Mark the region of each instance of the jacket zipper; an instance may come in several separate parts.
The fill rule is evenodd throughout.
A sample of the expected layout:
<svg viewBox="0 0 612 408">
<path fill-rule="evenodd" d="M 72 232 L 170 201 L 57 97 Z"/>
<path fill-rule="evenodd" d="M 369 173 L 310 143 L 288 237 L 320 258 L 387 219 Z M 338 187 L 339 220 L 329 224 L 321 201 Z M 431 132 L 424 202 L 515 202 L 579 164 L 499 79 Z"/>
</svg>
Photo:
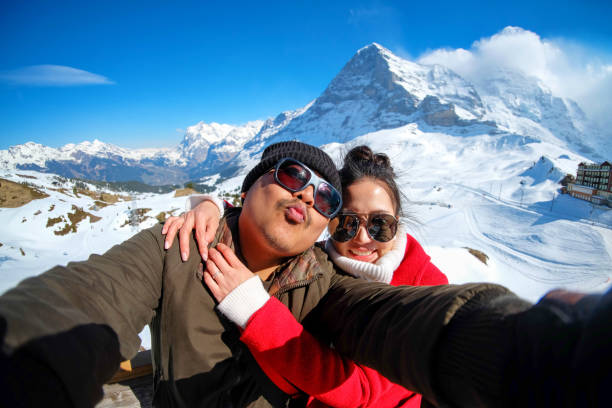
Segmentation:
<svg viewBox="0 0 612 408">
<path fill-rule="evenodd" d="M 321 277 L 323 274 L 320 273 L 309 279 L 300 281 L 292 284 L 281 287 L 277 292 L 272 295 L 280 300 L 279 296 L 291 290 L 306 286 L 310 284 Z"/>
</svg>

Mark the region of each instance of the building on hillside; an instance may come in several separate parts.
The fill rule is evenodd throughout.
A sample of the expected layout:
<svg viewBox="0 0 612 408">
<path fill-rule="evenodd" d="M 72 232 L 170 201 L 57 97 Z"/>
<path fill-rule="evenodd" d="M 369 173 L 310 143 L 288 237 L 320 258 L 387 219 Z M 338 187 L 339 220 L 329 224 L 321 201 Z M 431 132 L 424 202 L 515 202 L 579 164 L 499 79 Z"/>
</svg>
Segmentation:
<svg viewBox="0 0 612 408">
<path fill-rule="evenodd" d="M 569 183 L 567 187 L 568 193 L 574 197 L 589 201 L 595 204 L 612 206 L 612 165 L 607 161 L 600 164 L 594 164 L 580 163 L 578 167 L 576 179 L 574 183 Z"/>
</svg>

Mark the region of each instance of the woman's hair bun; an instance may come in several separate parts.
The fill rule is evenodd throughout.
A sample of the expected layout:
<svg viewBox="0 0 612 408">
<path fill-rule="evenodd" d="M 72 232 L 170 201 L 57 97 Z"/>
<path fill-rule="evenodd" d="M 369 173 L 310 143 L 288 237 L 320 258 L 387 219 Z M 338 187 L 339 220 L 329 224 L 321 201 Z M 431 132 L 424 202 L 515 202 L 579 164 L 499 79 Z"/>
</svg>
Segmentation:
<svg viewBox="0 0 612 408">
<path fill-rule="evenodd" d="M 350 162 L 371 162 L 375 165 L 381 167 L 392 169 L 389 157 L 383 153 L 374 153 L 368 146 L 362 145 L 354 148 L 349 151 L 345 158 L 345 163 Z"/>
</svg>

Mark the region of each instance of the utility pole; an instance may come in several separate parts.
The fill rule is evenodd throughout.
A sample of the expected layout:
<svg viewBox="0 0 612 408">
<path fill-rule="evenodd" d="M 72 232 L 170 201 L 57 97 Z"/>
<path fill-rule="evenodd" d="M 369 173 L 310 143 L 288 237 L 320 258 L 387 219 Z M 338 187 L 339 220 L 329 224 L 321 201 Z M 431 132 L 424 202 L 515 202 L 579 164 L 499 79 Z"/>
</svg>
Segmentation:
<svg viewBox="0 0 612 408">
<path fill-rule="evenodd" d="M 555 198 L 556 197 L 556 193 L 553 193 L 553 198 L 552 198 L 550 211 L 552 212 L 553 207 Z"/>
</svg>

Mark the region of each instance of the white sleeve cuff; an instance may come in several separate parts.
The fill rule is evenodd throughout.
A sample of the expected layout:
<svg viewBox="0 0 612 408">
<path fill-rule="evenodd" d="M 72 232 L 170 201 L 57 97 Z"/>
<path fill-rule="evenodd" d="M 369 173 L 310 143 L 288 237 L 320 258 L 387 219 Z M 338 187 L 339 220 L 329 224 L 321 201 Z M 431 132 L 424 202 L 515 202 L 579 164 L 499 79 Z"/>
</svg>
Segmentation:
<svg viewBox="0 0 612 408">
<path fill-rule="evenodd" d="M 187 198 L 187 201 L 185 206 L 186 212 L 194 208 L 201 203 L 205 201 L 209 201 L 215 204 L 219 208 L 220 217 L 222 217 L 224 213 L 224 204 L 222 200 L 215 196 L 208 195 L 204 194 L 193 194 Z"/>
<path fill-rule="evenodd" d="M 237 325 L 244 329 L 252 315 L 264 305 L 268 300 L 271 297 L 265 289 L 259 276 L 253 276 L 241 284 L 233 290 L 219 303 L 218 308 L 220 312 Z"/>
</svg>

